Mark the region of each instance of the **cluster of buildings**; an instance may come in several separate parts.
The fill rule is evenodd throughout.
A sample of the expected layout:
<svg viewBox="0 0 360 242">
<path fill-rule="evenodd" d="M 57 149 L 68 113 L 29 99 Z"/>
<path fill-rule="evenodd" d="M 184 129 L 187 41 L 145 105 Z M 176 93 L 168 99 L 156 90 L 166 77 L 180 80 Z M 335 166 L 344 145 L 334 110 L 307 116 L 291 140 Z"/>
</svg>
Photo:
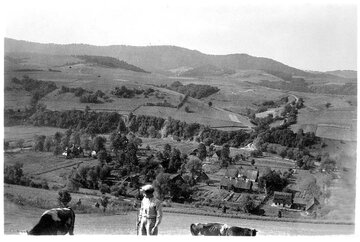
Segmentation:
<svg viewBox="0 0 360 242">
<path fill-rule="evenodd" d="M 220 182 L 220 188 L 223 189 L 236 192 L 250 192 L 254 189 L 253 188 L 255 184 L 257 187 L 257 183 L 259 175 L 259 171 L 256 169 L 228 169 L 223 177 Z"/>
</svg>

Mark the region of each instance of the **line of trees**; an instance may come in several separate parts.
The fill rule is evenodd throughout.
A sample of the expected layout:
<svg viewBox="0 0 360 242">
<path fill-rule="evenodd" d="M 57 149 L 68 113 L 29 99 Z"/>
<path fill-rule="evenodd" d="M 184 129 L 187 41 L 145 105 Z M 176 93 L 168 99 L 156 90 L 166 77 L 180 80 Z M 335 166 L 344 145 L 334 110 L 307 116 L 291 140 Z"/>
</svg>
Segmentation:
<svg viewBox="0 0 360 242">
<path fill-rule="evenodd" d="M 206 126 L 195 123 L 188 123 L 170 118 L 165 119 L 160 117 L 137 115 L 137 116 L 130 114 L 128 125 L 126 126 L 120 114 L 113 112 L 90 112 L 89 108 L 84 111 L 79 110 L 57 111 L 52 111 L 41 109 L 36 112 L 31 118 L 31 123 L 36 126 L 49 126 L 63 128 L 68 128 L 80 130 L 85 128 L 85 132 L 93 136 L 102 133 L 110 133 L 118 129 L 122 132 L 130 131 L 144 137 L 166 137 L 170 135 L 182 139 L 196 139 L 205 143 L 212 143 L 219 145 L 228 144 L 233 147 L 243 146 L 253 141 L 255 137 L 259 136 L 259 144 L 268 143 L 273 143 L 288 147 L 304 148 L 316 144 L 319 140 L 314 133 L 305 133 L 300 129 L 296 134 L 286 126 L 280 126 L 280 127 L 258 130 L 254 132 L 248 132 L 243 130 L 233 131 L 224 131 L 210 128 Z"/>
<path fill-rule="evenodd" d="M 45 109 L 37 110 L 30 118 L 30 123 L 36 126 L 47 126 L 63 128 L 69 129 L 76 129 L 78 130 L 85 129 L 86 133 L 93 135 L 101 133 L 109 133 L 117 129 L 118 127 L 122 130 L 126 129 L 126 125 L 121 117 L 121 115 L 115 112 L 91 112 L 89 108 L 86 108 L 85 111 L 79 110 L 56 111 L 44 110 Z"/>
<path fill-rule="evenodd" d="M 173 82 L 168 89 L 173 90 L 191 97 L 199 99 L 207 97 L 219 91 L 220 89 L 216 87 L 208 85 L 202 85 L 190 83 L 191 84 L 184 85 L 180 82 L 178 81 Z"/>
<path fill-rule="evenodd" d="M 145 90 L 141 89 L 134 89 L 136 88 L 130 89 L 125 86 L 121 86 L 119 89 L 119 87 L 115 87 L 111 92 L 111 94 L 112 94 L 119 98 L 132 98 L 136 96 L 134 95 L 139 95 L 144 94 L 145 96 L 146 97 L 154 93 L 156 91 L 152 88 L 149 88 Z"/>
<path fill-rule="evenodd" d="M 69 93 L 74 93 L 76 97 L 80 97 L 80 102 L 83 103 L 102 103 L 102 102 L 99 98 L 109 101 L 109 97 L 105 95 L 104 91 L 98 90 L 95 93 L 92 91 L 87 90 L 80 87 L 73 88 L 62 86 L 60 90 L 59 91 L 60 95 L 62 93 L 66 93 L 71 92 Z"/>
</svg>

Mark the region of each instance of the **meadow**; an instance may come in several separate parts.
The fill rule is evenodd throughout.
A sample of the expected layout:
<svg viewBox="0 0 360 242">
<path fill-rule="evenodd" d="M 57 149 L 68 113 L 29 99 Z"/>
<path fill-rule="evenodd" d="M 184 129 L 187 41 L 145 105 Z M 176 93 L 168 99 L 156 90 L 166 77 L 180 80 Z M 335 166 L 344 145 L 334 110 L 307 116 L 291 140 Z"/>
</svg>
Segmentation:
<svg viewBox="0 0 360 242">
<path fill-rule="evenodd" d="M 259 231 L 258 236 L 278 235 L 282 236 L 293 235 L 338 235 L 353 234 L 355 229 L 353 224 L 340 224 L 340 220 L 333 224 L 309 223 L 294 222 L 293 220 L 262 220 L 223 215 L 222 216 L 202 215 L 198 213 L 188 214 L 176 209 L 168 208 L 164 208 L 163 222 L 160 226 L 160 235 L 190 235 L 189 227 L 191 223 L 201 222 L 205 223 L 210 222 L 218 222 L 236 226 L 255 228 Z M 124 210 L 113 213 L 104 213 L 100 210 L 92 213 L 77 213 L 75 223 L 75 235 L 136 235 L 135 227 L 137 212 L 124 207 Z M 44 212 L 44 208 L 36 208 L 13 203 L 8 200 L 12 196 L 6 195 L 4 206 L 4 234 L 19 234 L 20 231 L 28 230 L 35 225 L 38 220 L 40 215 Z M 39 189 L 23 189 L 15 185 L 11 189 L 11 194 L 18 198 L 22 198 L 20 202 L 26 199 L 32 199 L 32 201 L 48 206 L 46 201 L 51 204 L 56 202 L 56 200 L 40 200 L 36 198 L 43 197 L 47 199 L 54 197 L 56 192 Z M 72 194 L 73 201 L 77 201 L 80 197 L 85 204 L 93 204 L 97 200 L 95 196 L 84 194 Z M 5 190 L 5 194 L 10 194 L 6 192 L 11 188 L 6 185 Z M 289 231 L 289 222 L 291 222 L 291 228 Z"/>
</svg>

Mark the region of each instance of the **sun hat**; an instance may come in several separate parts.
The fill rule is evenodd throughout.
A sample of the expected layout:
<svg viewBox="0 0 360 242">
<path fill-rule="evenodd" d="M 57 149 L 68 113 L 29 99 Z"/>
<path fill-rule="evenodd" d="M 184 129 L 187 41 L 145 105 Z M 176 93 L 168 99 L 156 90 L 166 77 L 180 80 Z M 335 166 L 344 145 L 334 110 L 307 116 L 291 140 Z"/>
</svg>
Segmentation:
<svg viewBox="0 0 360 242">
<path fill-rule="evenodd" d="M 148 185 L 145 185 L 140 189 L 145 192 L 150 193 L 154 192 L 154 187 L 150 184 L 146 184 Z"/>
</svg>

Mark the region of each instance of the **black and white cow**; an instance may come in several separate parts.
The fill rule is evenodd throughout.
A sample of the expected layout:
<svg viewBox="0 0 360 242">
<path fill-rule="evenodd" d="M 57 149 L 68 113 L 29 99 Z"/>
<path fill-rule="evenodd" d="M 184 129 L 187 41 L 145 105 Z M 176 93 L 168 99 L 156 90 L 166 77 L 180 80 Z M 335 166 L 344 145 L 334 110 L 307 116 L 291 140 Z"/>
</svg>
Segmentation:
<svg viewBox="0 0 360 242">
<path fill-rule="evenodd" d="M 219 236 L 221 235 L 220 230 L 222 229 L 223 225 L 224 224 L 218 223 L 194 223 L 196 224 L 191 224 L 190 228 L 191 234 L 195 236 L 199 235 L 210 236 Z"/>
<path fill-rule="evenodd" d="M 74 232 L 75 214 L 71 208 L 55 208 L 45 211 L 42 215 L 39 222 L 28 232 L 28 235 L 64 235 L 68 233 L 73 236 Z"/>
<path fill-rule="evenodd" d="M 224 236 L 256 236 L 257 230 L 255 229 L 244 228 L 235 226 L 229 226 L 226 224 L 224 224 L 220 230 L 221 235 Z"/>
<path fill-rule="evenodd" d="M 212 236 L 256 236 L 257 230 L 254 229 L 244 228 L 234 226 L 230 226 L 226 224 L 218 223 L 194 223 L 196 224 L 191 224 L 190 228 L 191 234 L 197 236 L 197 235 Z"/>
</svg>

